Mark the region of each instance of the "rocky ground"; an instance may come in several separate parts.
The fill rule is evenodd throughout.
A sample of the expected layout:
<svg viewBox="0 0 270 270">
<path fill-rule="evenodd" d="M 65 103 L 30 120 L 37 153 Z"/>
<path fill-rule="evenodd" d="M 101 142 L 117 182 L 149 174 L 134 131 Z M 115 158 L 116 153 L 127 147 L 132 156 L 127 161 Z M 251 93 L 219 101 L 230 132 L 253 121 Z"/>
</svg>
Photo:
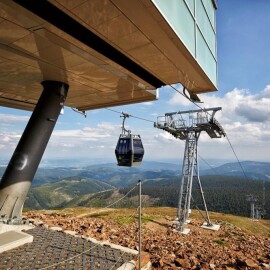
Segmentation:
<svg viewBox="0 0 270 270">
<path fill-rule="evenodd" d="M 152 265 L 154 269 L 246 269 L 270 269 L 270 237 L 266 236 L 259 236 L 246 233 L 239 228 L 227 222 L 216 220 L 213 222 L 221 224 L 221 228 L 218 232 L 202 229 L 200 226 L 203 221 L 193 218 L 189 227 L 191 231 L 187 236 L 173 231 L 174 227 L 171 216 L 165 216 L 163 217 L 145 218 L 143 223 L 142 242 L 142 249 L 149 254 Z M 60 215 L 55 213 L 47 214 L 36 212 L 26 212 L 25 217 L 38 223 L 38 221 L 42 221 L 49 226 L 59 226 L 65 230 L 72 230 L 83 236 L 92 237 L 98 240 L 106 240 L 110 242 L 134 249 L 138 249 L 138 230 L 137 221 L 132 218 L 127 218 L 123 224 L 114 220 L 94 217 L 78 217 L 70 215 Z"/>
</svg>

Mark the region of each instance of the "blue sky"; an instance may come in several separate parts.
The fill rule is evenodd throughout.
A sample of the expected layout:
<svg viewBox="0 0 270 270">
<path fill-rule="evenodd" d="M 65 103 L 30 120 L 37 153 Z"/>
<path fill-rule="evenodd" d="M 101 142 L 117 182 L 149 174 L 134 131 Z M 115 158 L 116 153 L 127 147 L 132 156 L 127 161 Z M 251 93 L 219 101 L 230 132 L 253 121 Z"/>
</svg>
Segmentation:
<svg viewBox="0 0 270 270">
<path fill-rule="evenodd" d="M 216 117 L 224 127 L 238 155 L 241 160 L 259 160 L 269 161 L 270 139 L 270 39 L 269 31 L 270 27 L 270 0 L 218 0 L 217 20 L 218 64 L 219 75 L 218 84 L 218 93 L 201 95 L 205 107 L 214 107 L 219 106 L 223 107 L 222 112 L 217 113 Z M 64 115 L 60 116 L 54 132 L 44 155 L 44 159 L 57 158 L 82 158 L 89 162 L 94 160 L 115 161 L 114 150 L 120 131 L 121 120 L 119 114 L 104 109 L 89 111 L 87 119 L 66 107 Z M 173 138 L 166 133 L 154 128 L 152 123 L 132 118 L 128 118 L 127 125 L 134 133 L 141 134 L 145 149 L 145 155 L 144 160 L 181 160 L 183 156 L 184 142 Z M 194 108 L 184 98 L 168 87 L 162 87 L 159 101 L 112 108 L 116 110 L 127 112 L 136 116 L 155 121 L 157 116 L 172 111 L 184 110 Z M 29 112 L 0 107 L 0 150 L 2 159 L 10 159 L 30 115 Z M 207 160 L 219 159 L 230 160 L 236 160 L 226 139 L 211 140 L 204 134 L 200 138 L 199 147 L 200 155 Z"/>
</svg>

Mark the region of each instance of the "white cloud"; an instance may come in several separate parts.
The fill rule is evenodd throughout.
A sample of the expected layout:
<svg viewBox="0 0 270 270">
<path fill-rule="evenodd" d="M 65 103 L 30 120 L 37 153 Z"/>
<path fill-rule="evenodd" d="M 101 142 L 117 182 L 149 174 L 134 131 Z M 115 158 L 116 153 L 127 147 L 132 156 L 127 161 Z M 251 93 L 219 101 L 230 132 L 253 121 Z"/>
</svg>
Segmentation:
<svg viewBox="0 0 270 270">
<path fill-rule="evenodd" d="M 28 116 L 15 115 L 9 114 L 1 114 L 0 112 L 0 120 L 1 118 L 0 124 L 0 128 L 3 130 L 8 130 L 12 127 L 15 127 L 16 129 L 16 125 L 26 125 L 30 117 Z"/>
<path fill-rule="evenodd" d="M 3 131 L 4 132 L 0 132 L 0 141 L 1 157 L 5 157 L 7 155 L 11 155 L 15 148 L 21 136 L 22 135 L 17 132 L 13 132 Z"/>
<path fill-rule="evenodd" d="M 242 159 L 263 159 L 268 155 L 265 153 L 270 151 L 270 144 L 265 142 L 270 141 L 270 85 L 267 85 L 265 89 L 255 94 L 246 89 L 240 89 L 236 88 L 222 96 L 218 93 L 201 95 L 200 98 L 205 102 L 199 105 L 204 108 L 215 107 L 222 107 L 222 111 L 216 113 L 215 118 L 221 123 L 233 144 L 237 147 L 239 154 Z M 204 150 L 206 157 L 212 150 L 212 148 L 216 148 L 223 152 L 229 147 L 229 145 L 226 139 L 210 139 L 206 133 L 202 133 L 200 139 L 200 146 Z M 191 103 L 182 96 L 176 93 L 169 101 L 170 105 L 182 106 L 181 110 L 188 110 Z M 231 158 L 235 158 L 230 148 L 231 154 Z M 246 150 L 250 148 L 250 152 Z"/>
<path fill-rule="evenodd" d="M 244 89 L 235 88 L 221 97 L 220 92 L 213 94 L 206 94 L 199 97 L 205 102 L 199 105 L 205 107 L 222 107 L 222 111 L 217 112 L 215 116 L 218 121 L 222 124 L 240 159 L 241 160 L 258 160 L 269 159 L 270 145 L 270 85 L 267 85 L 265 89 L 256 94 Z M 48 157 L 74 156 L 115 158 L 114 151 L 121 129 L 120 121 L 115 121 L 116 125 L 108 121 L 93 125 L 82 122 L 83 126 L 70 123 L 72 128 L 63 130 L 62 126 L 67 127 L 67 125 L 58 124 L 57 128 L 53 133 L 46 151 Z M 153 128 L 151 123 L 147 123 L 134 119 L 133 124 L 138 126 L 126 127 L 141 135 L 145 149 L 145 159 L 148 160 L 162 158 L 183 158 L 185 142 L 175 138 L 167 132 Z M 199 153 L 204 158 L 226 158 L 235 159 L 232 151 L 226 139 L 211 139 L 206 133 L 202 133 L 199 142 Z M 13 152 L 21 135 L 22 131 L 15 132 L 18 123 L 28 122 L 29 117 L 25 116 L 7 115 L 1 114 L 1 119 L 9 119 L 11 129 L 8 131 L 3 128 L 0 132 L 0 142 L 1 156 Z M 188 110 L 190 107 L 190 102 L 182 96 L 176 93 L 168 102 L 171 106 L 178 105 L 177 109 L 171 108 L 172 111 L 179 110 Z M 156 116 L 161 114 L 152 112 L 149 106 L 149 115 Z M 162 106 L 160 109 L 165 110 Z"/>
<path fill-rule="evenodd" d="M 154 104 L 151 100 L 150 102 L 145 102 L 141 103 L 141 105 L 150 106 Z"/>
<path fill-rule="evenodd" d="M 87 126 L 83 128 L 79 129 L 61 130 L 55 130 L 52 135 L 52 139 L 54 140 L 58 140 L 62 138 L 65 138 L 65 140 L 78 141 L 98 141 L 98 140 L 111 137 L 119 133 L 120 126 L 118 125 L 114 125 L 110 123 L 100 123 L 95 127 Z"/>
<path fill-rule="evenodd" d="M 173 136 L 169 133 L 164 131 L 164 132 L 158 134 L 154 137 L 157 142 L 165 143 L 169 142 L 176 141 L 175 137 Z"/>
<path fill-rule="evenodd" d="M 168 102 L 170 104 L 168 105 L 177 106 L 190 106 L 191 104 L 191 103 L 188 99 L 176 92 L 171 98 Z"/>
<path fill-rule="evenodd" d="M 12 124 L 20 122 L 24 122 L 26 123 L 29 119 L 31 117 L 27 116 L 24 116 L 8 114 L 2 114 L 0 113 L 1 124 L 4 123 L 12 123 Z"/>
<path fill-rule="evenodd" d="M 46 152 L 50 157 L 73 156 L 86 156 L 90 154 L 94 156 L 100 154 L 100 157 L 103 153 L 105 156 L 106 149 L 113 145 L 115 147 L 119 136 L 120 130 L 120 125 L 114 125 L 107 122 L 103 122 L 94 126 L 88 126 L 78 129 L 54 130 L 47 147 Z M 5 150 L 5 156 L 11 156 L 15 148 L 18 143 L 22 131 L 18 132 L 5 132 L 0 132 L 0 139 L 1 151 Z M 99 151 L 97 152 L 89 153 L 89 149 L 95 149 Z M 113 155 L 115 151 L 110 151 Z"/>
<path fill-rule="evenodd" d="M 204 98 L 205 103 L 204 106 L 207 107 L 222 106 L 222 113 L 225 118 L 241 120 L 241 122 L 263 122 L 270 121 L 270 86 L 267 86 L 265 89 L 257 94 L 251 94 L 248 90 L 244 89 L 238 89 L 236 88 L 230 92 L 226 93 L 223 97 L 218 97 L 214 95 L 205 95 Z"/>
<path fill-rule="evenodd" d="M 108 122 L 102 122 L 102 123 L 97 125 L 98 128 L 101 129 L 109 131 L 115 131 L 116 129 L 119 130 L 121 126 L 119 125 L 115 125 Z"/>
<path fill-rule="evenodd" d="M 236 88 L 222 96 L 217 96 L 217 94 L 206 94 L 201 96 L 201 99 L 205 102 L 199 106 L 203 107 L 217 107 L 221 106 L 223 113 L 222 113 L 225 120 L 229 119 L 233 116 L 234 117 L 241 117 L 243 120 L 251 122 L 261 122 L 270 121 L 270 84 L 265 89 L 257 94 L 252 94 L 246 89 L 240 89 Z M 190 101 L 186 99 L 182 96 L 176 93 L 168 102 L 172 105 L 190 106 Z"/>
</svg>

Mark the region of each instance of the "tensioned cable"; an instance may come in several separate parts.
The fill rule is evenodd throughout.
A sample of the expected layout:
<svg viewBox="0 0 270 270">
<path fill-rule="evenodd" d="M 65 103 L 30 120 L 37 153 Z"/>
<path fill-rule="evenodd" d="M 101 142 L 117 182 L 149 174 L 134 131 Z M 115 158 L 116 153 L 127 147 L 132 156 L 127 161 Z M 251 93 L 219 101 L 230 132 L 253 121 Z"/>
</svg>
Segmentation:
<svg viewBox="0 0 270 270">
<path fill-rule="evenodd" d="M 233 151 L 235 157 L 246 179 L 248 179 L 241 163 L 231 143 L 229 138 L 228 137 L 227 133 L 225 133 L 225 136 L 230 146 L 232 151 Z M 204 111 L 206 110 L 199 105 L 190 99 L 181 92 L 176 88 L 172 85 L 169 86 L 178 93 L 185 97 L 187 99 L 191 102 L 196 106 L 202 110 L 206 113 L 210 115 L 210 113 L 206 111 Z"/>
<path fill-rule="evenodd" d="M 74 259 L 90 251 L 96 247 L 97 245 L 98 244 L 94 244 L 94 246 L 89 249 L 84 251 L 79 254 L 73 256 L 60 262 L 52 264 L 52 265 L 47 266 L 43 268 L 40 268 L 40 270 L 43 270 L 48 269 L 55 266 L 59 265 L 63 263 Z"/>
<path fill-rule="evenodd" d="M 201 215 L 206 222 L 208 222 L 207 217 L 204 216 L 201 209 L 198 207 L 194 200 L 192 194 L 191 196 L 192 202 L 193 202 L 197 210 Z"/>
<path fill-rule="evenodd" d="M 211 114 L 199 105 L 189 98 L 176 88 L 172 85 L 169 85 L 172 89 L 184 97 L 196 106 L 202 110 L 206 113 L 211 116 Z M 185 90 L 185 87 L 184 88 Z"/>
<path fill-rule="evenodd" d="M 106 211 L 107 210 L 103 210 L 109 208 L 117 203 L 122 200 L 129 194 L 137 187 L 137 184 L 132 188 L 122 197 L 116 201 L 109 205 L 105 207 L 103 207 L 105 208 L 99 211 L 93 212 L 95 213 L 94 214 L 102 212 L 102 211 Z M 70 218 L 73 219 L 80 218 L 78 217 L 72 217 L 74 218 Z M 45 220 L 48 221 L 54 221 L 54 219 L 50 219 L 52 220 Z M 88 213 L 90 214 L 86 214 L 89 215 L 93 214 L 93 213 Z M 106 191 L 110 191 L 112 190 L 108 190 Z M 106 192 L 105 190 L 104 192 Z M 60 218 L 59 220 L 61 220 Z"/>
<path fill-rule="evenodd" d="M 147 119 L 139 117 L 129 114 L 128 113 L 129 117 L 131 117 L 141 120 L 154 123 L 156 122 L 148 119 Z M 120 114 L 122 114 L 124 113 L 116 110 L 115 110 L 107 108 L 104 109 Z"/>
<path fill-rule="evenodd" d="M 50 265 L 40 269 L 41 270 L 49 269 L 49 268 L 59 265 L 63 263 L 74 259 L 90 251 L 96 247 L 97 245 L 97 244 L 95 245 L 89 249 L 84 251 L 79 254 L 73 256 L 67 259 L 57 263 Z M 116 262 L 110 269 L 110 270 L 114 268 L 120 260 L 122 257 L 126 252 L 124 250 L 119 257 L 119 258 Z"/>
<path fill-rule="evenodd" d="M 234 149 L 228 136 L 227 132 L 225 132 L 225 136 L 231 148 L 238 163 L 246 179 L 248 179 L 245 172 L 243 167 Z M 191 102 L 196 106 L 202 110 L 206 113 L 211 116 L 210 113 L 203 108 L 199 105 L 190 99 L 181 92 L 176 88 L 174 86 L 170 85 L 171 88 L 184 97 Z M 211 165 L 207 163 L 204 159 L 200 157 L 207 165 L 209 165 L 210 168 L 214 170 L 211 166 Z"/>
<path fill-rule="evenodd" d="M 199 158 L 205 162 L 209 167 L 209 168 L 213 170 L 213 173 L 214 171 L 216 175 L 220 175 L 215 169 L 215 168 L 208 163 L 202 156 L 198 154 Z"/>
<path fill-rule="evenodd" d="M 102 212 L 106 211 L 106 209 L 111 207 L 112 206 L 116 204 L 120 201 L 122 200 L 137 187 L 135 186 L 130 190 L 122 197 L 116 201 L 100 210 L 93 213 L 90 213 L 86 215 L 98 214 Z"/>
<path fill-rule="evenodd" d="M 136 186 L 135 186 L 122 197 L 118 200 L 111 204 L 105 207 L 105 208 L 109 208 L 117 203 L 123 199 L 137 187 L 137 183 Z"/>
<path fill-rule="evenodd" d="M 229 144 L 241 169 L 246 179 L 248 179 L 241 163 L 231 143 L 229 138 L 228 137 L 227 133 L 225 133 L 225 137 L 226 137 Z M 175 87 L 173 85 L 169 85 L 172 89 L 187 99 L 191 102 L 196 106 L 209 115 L 211 114 L 208 112 L 203 108 L 199 105 L 190 99 L 186 96 L 180 91 Z M 150 120 L 138 117 L 131 115 L 130 115 L 131 117 L 146 121 L 155 123 L 155 122 Z M 106 108 L 106 109 L 117 113 L 121 114 L 123 113 L 112 109 Z"/>
<path fill-rule="evenodd" d="M 225 136 L 235 157 L 242 171 L 245 178 L 248 179 L 241 163 L 239 159 L 233 146 L 232 145 L 228 136 L 226 132 L 225 135 Z M 211 114 L 199 105 L 190 99 L 186 96 L 180 91 L 175 87 L 173 85 L 169 85 L 172 89 L 184 97 L 196 106 L 206 113 L 211 116 Z M 155 123 L 155 121 L 150 120 L 135 116 L 131 115 L 128 115 L 131 117 L 146 121 L 150 122 Z M 120 114 L 122 114 L 122 112 L 107 108 L 106 109 L 114 112 Z"/>
<path fill-rule="evenodd" d="M 97 246 L 95 245 L 89 249 L 82 252 L 74 256 L 62 261 L 46 267 L 40 269 L 43 270 L 53 267 L 57 265 L 59 265 L 63 263 L 78 257 L 88 252 Z M 108 208 L 117 203 L 123 199 L 136 188 L 138 184 L 136 184 L 133 188 L 128 191 L 125 195 L 113 203 L 105 207 L 106 208 Z M 114 266 L 111 269 L 118 263 L 120 259 L 118 259 Z M 127 252 L 123 252 L 122 255 L 123 255 Z M 49 221 L 48 219 L 47 221 Z M 121 259 L 121 256 L 120 257 Z"/>
<path fill-rule="evenodd" d="M 239 159 L 238 158 L 238 157 L 233 147 L 229 138 L 227 134 L 226 133 L 226 137 L 229 144 L 237 160 L 239 164 L 246 179 L 248 180 L 248 178 L 245 172 Z"/>
<path fill-rule="evenodd" d="M 126 221 L 127 221 L 127 222 L 133 218 L 136 218 L 137 213 L 138 215 L 139 205 L 136 209 L 136 213 L 135 211 L 133 215 L 132 213 Z M 147 195 L 145 195 L 145 196 L 142 200 L 142 205 L 147 198 Z M 141 185 L 145 184 L 144 183 L 144 181 L 141 181 Z M 138 187 L 138 184 L 137 185 Z M 142 195 L 143 197 L 143 194 Z"/>
<path fill-rule="evenodd" d="M 110 270 L 114 269 L 114 268 L 120 260 L 122 256 L 126 253 L 124 250 L 121 254 L 121 256 L 119 256 L 118 260 L 116 262 L 110 269 Z M 126 264 L 124 269 L 125 270 L 126 266 Z"/>
</svg>

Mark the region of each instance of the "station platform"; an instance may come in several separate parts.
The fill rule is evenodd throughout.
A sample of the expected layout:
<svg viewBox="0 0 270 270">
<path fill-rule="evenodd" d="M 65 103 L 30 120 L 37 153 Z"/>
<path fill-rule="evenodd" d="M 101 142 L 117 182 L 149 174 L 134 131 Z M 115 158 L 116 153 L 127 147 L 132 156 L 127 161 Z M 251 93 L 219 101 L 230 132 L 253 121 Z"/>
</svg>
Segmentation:
<svg viewBox="0 0 270 270">
<path fill-rule="evenodd" d="M 34 238 L 33 242 L 11 250 L 1 253 L 0 260 L 0 270 L 15 269 L 23 269 L 25 270 L 36 269 L 40 270 L 45 269 L 56 270 L 65 269 L 84 269 L 82 270 L 89 269 L 102 269 L 106 270 L 119 268 L 133 259 L 134 255 L 125 251 L 112 248 L 108 246 L 98 244 L 88 240 L 61 232 L 40 227 L 36 227 L 27 231 L 27 234 L 32 235 Z"/>
</svg>

